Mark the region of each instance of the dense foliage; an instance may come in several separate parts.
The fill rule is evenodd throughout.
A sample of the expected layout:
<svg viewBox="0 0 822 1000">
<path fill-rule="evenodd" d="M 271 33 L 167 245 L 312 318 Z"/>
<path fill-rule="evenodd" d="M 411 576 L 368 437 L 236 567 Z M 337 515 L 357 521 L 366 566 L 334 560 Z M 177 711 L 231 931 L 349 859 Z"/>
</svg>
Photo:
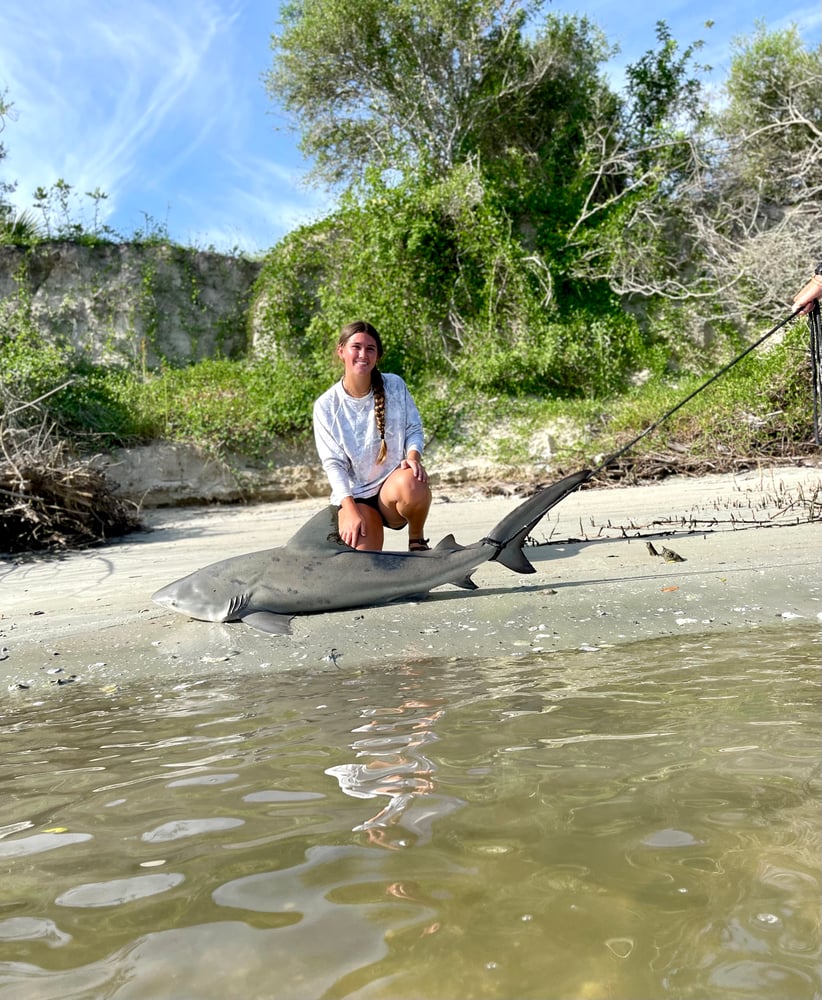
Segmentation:
<svg viewBox="0 0 822 1000">
<path fill-rule="evenodd" d="M 274 440 L 308 434 L 312 399 L 336 376 L 332 346 L 340 326 L 356 317 L 379 327 L 387 348 L 383 366 L 404 376 L 417 395 L 430 439 L 488 443 L 486 419 L 522 427 L 570 414 L 590 450 L 608 451 L 600 442 L 656 417 L 670 402 L 785 314 L 790 297 L 822 250 L 818 234 L 822 180 L 822 50 L 807 51 L 794 28 L 771 33 L 760 28 L 736 50 L 721 100 L 703 90 L 698 41 L 681 48 L 660 22 L 656 46 L 627 68 L 623 88 L 617 90 L 604 71 L 613 52 L 597 27 L 584 18 L 555 14 L 545 0 L 293 0 L 281 6 L 281 31 L 272 37 L 273 63 L 265 81 L 272 98 L 291 114 L 320 182 L 336 187 L 339 207 L 330 217 L 291 232 L 266 256 L 253 307 L 253 351 L 246 358 L 142 370 L 97 367 L 20 317 L 5 317 L 0 336 L 2 383 L 18 401 L 40 399 L 60 425 L 90 447 L 162 437 L 192 440 L 220 450 L 265 456 Z M 751 359 L 703 397 L 669 430 L 702 447 L 773 448 L 810 440 L 810 407 L 802 324 L 765 361 Z M 90 230 L 71 219 L 72 187 L 61 181 L 34 194 L 35 219 L 14 217 L 0 183 L 0 242 L 111 237 L 96 217 L 106 195 L 88 191 L 96 216 Z M 712 421 L 711 434 L 698 432 L 689 420 Z M 43 409 L 14 407 L 18 422 Z M 0 99 L 0 129 L 11 106 Z"/>
</svg>

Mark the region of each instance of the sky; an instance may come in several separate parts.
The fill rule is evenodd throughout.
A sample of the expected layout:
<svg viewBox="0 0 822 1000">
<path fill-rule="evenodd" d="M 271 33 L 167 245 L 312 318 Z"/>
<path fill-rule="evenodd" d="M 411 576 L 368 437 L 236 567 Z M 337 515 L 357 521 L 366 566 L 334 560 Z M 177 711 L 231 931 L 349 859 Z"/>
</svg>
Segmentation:
<svg viewBox="0 0 822 1000">
<path fill-rule="evenodd" d="M 202 249 L 259 256 L 297 226 L 321 218 L 334 208 L 333 195 L 305 183 L 310 166 L 298 152 L 299 137 L 265 91 L 263 79 L 272 64 L 271 35 L 278 30 L 279 4 L 271 0 L 3 0 L 0 4 L 0 91 L 15 106 L 0 137 L 7 154 L 0 164 L 0 180 L 18 183 L 11 200 L 20 209 L 32 208 L 34 190 L 64 179 L 73 189 L 72 216 L 87 226 L 93 225 L 93 202 L 84 192 L 102 191 L 101 219 L 123 239 L 140 232 L 165 232 L 175 242 Z M 652 4 L 626 4 L 624 0 L 552 1 L 545 11 L 588 16 L 622 52 L 604 67 L 618 87 L 622 68 L 656 45 L 655 23 L 663 19 L 681 48 L 703 38 L 698 60 L 713 67 L 713 81 L 726 77 L 735 40 L 752 34 L 760 22 L 770 31 L 795 25 L 807 47 L 822 45 L 822 0 L 743 0 L 657 0 Z"/>
</svg>

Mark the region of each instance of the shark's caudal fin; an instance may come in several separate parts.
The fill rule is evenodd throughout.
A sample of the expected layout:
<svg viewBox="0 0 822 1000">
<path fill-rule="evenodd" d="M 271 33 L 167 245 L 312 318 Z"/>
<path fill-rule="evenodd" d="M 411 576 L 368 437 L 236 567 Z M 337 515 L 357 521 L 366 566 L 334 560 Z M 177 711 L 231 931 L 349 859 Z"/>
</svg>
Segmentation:
<svg viewBox="0 0 822 1000">
<path fill-rule="evenodd" d="M 530 531 L 551 508 L 584 483 L 590 479 L 593 474 L 592 470 L 582 470 L 538 491 L 526 500 L 494 527 L 483 542 L 498 546 L 499 550 L 491 559 L 500 562 L 508 568 L 517 573 L 532 573 L 536 571 L 522 551 L 523 544 Z"/>
</svg>

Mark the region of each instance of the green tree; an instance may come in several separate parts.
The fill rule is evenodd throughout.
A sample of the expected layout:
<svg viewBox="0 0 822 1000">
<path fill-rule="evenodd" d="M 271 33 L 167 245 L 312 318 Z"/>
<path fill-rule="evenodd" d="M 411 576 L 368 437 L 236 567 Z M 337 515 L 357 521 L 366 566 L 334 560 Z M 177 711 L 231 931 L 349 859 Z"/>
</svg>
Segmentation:
<svg viewBox="0 0 822 1000">
<path fill-rule="evenodd" d="M 634 317 L 627 321 L 611 289 L 690 287 L 678 272 L 693 251 L 694 239 L 675 239 L 677 256 L 667 254 L 666 236 L 689 235 L 670 206 L 678 181 L 693 170 L 694 152 L 688 127 L 701 116 L 700 88 L 689 67 L 696 45 L 681 52 L 663 23 L 657 25 L 658 46 L 629 69 L 627 94 L 615 94 L 600 69 L 612 52 L 600 30 L 583 18 L 543 14 L 546 0 L 395 0 L 295 0 L 282 9 L 283 31 L 273 37 L 274 65 L 267 79 L 268 92 L 295 116 L 305 154 L 315 158 L 318 178 L 345 186 L 341 212 L 326 224 L 298 233 L 274 253 L 260 285 L 266 308 L 268 340 L 283 346 L 296 331 L 309 355 L 325 347 L 341 323 L 363 313 L 381 327 L 394 368 L 413 380 L 415 371 L 435 367 L 495 391 L 513 378 L 517 391 L 602 392 L 614 389 L 644 352 Z"/>
<path fill-rule="evenodd" d="M 293 0 L 281 7 L 282 32 L 273 36 L 274 64 L 265 81 L 270 95 L 295 117 L 304 154 L 316 161 L 317 175 L 330 183 L 349 182 L 370 166 L 385 170 L 423 169 L 441 177 L 484 145 L 492 148 L 491 136 L 508 129 L 511 112 L 540 102 L 536 96 L 555 72 L 555 53 L 550 45 L 524 41 L 525 24 L 545 6 L 545 0 L 365 0 Z"/>
</svg>

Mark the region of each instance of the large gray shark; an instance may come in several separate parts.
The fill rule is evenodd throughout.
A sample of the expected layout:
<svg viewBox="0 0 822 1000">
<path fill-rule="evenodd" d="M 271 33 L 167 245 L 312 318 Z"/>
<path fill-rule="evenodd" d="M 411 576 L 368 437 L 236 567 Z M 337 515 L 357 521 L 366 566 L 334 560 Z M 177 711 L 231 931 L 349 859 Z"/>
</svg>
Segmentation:
<svg viewBox="0 0 822 1000">
<path fill-rule="evenodd" d="M 497 561 L 518 574 L 536 572 L 521 550 L 527 535 L 550 508 L 590 478 L 593 473 L 585 469 L 536 492 L 502 520 L 483 539 L 466 546 L 459 545 L 450 533 L 428 552 L 360 551 L 347 546 L 337 535 L 337 509 L 329 506 L 313 517 L 283 546 L 236 556 L 206 566 L 152 594 L 153 601 L 195 619 L 216 622 L 241 621 L 264 632 L 288 635 L 293 616 L 370 606 L 420 598 L 439 585 L 450 583 L 469 590 L 477 589 L 470 576 L 485 561 Z"/>
</svg>

